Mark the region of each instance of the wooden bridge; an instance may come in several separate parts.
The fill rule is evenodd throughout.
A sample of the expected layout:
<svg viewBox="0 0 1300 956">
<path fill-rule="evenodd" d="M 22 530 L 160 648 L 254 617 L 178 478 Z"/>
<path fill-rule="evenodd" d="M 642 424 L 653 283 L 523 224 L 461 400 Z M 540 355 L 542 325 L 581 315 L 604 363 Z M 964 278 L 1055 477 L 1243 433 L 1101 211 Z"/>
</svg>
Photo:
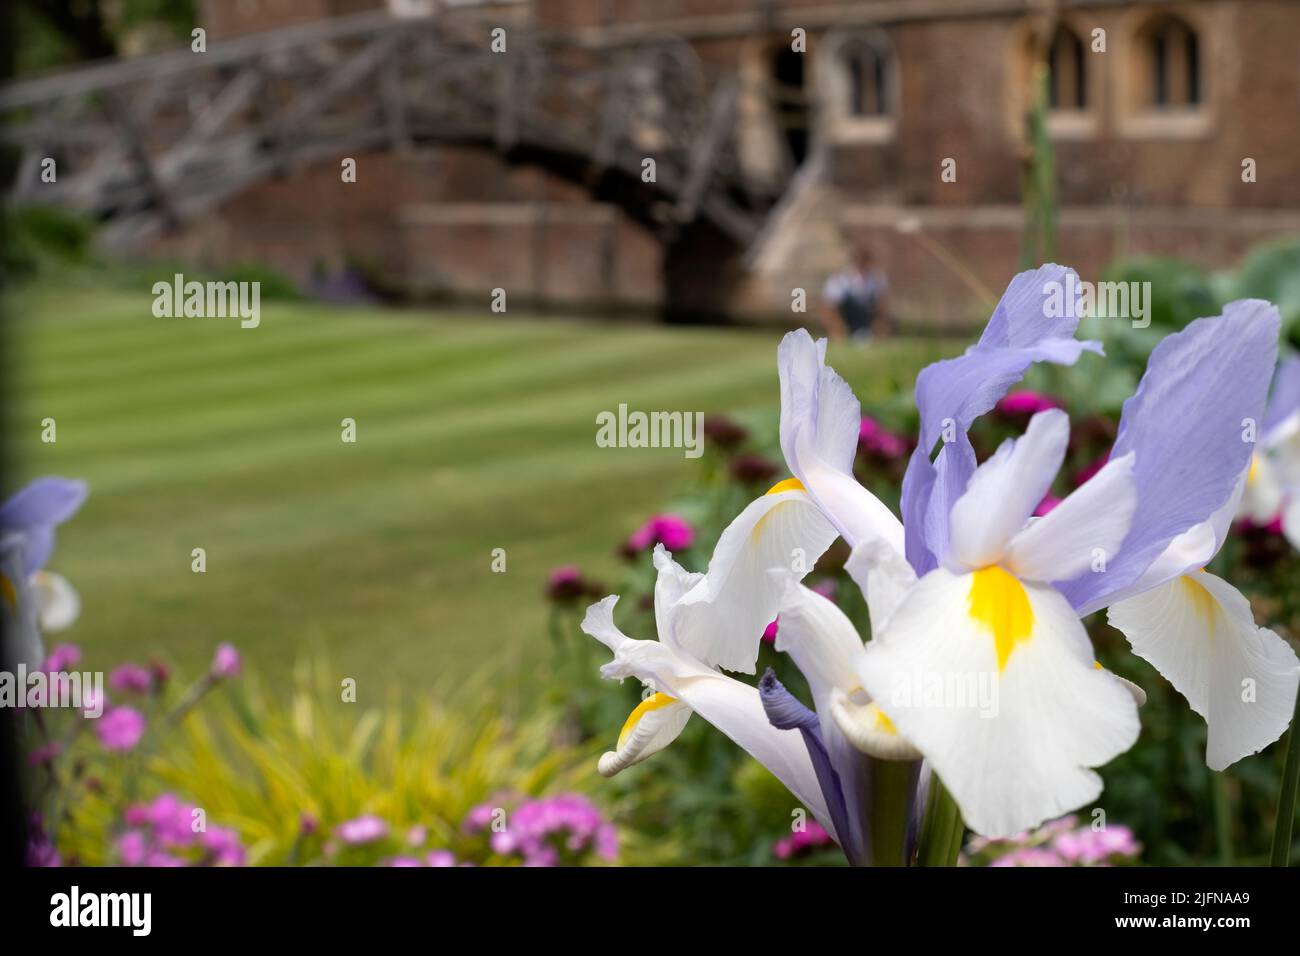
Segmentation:
<svg viewBox="0 0 1300 956">
<path fill-rule="evenodd" d="M 0 88 L 0 134 L 10 152 L 10 202 L 59 204 L 105 220 L 110 242 L 129 242 L 161 229 L 179 227 L 264 177 L 367 150 L 430 144 L 465 144 L 491 147 L 515 161 L 536 162 L 598 191 L 644 221 L 669 229 L 705 220 L 742 246 L 752 241 L 784 184 L 753 181 L 743 173 L 737 150 L 738 79 L 705 71 L 688 44 L 676 42 L 616 51 L 588 49 L 568 40 L 506 25 L 504 52 L 492 50 L 492 24 L 459 18 L 396 19 L 385 13 L 369 13 L 209 44 L 206 52 L 176 51 L 81 68 Z M 56 181 L 42 181 L 42 160 L 56 159 Z M 655 182 L 643 183 L 643 160 L 655 160 Z"/>
</svg>

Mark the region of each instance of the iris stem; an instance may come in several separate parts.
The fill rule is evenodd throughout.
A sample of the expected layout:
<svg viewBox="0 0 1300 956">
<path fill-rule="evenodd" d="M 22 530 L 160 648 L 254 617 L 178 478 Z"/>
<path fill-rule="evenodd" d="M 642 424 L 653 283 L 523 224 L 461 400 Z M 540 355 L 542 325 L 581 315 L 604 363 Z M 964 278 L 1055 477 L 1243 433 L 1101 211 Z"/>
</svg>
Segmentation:
<svg viewBox="0 0 1300 956">
<path fill-rule="evenodd" d="M 949 867 L 955 864 L 961 849 L 964 826 L 957 805 L 938 776 L 932 773 L 919 843 L 917 864 L 926 867 Z"/>
<path fill-rule="evenodd" d="M 872 806 L 870 818 L 872 857 L 872 866 L 903 866 L 907 833 L 908 815 L 912 797 L 910 784 L 914 773 L 913 765 L 907 761 L 875 760 L 873 764 L 871 780 Z"/>
<path fill-rule="evenodd" d="M 1297 724 L 1300 720 L 1300 695 L 1298 695 L 1295 711 L 1290 729 L 1281 787 L 1271 855 L 1271 866 L 1289 866 L 1297 791 L 1297 780 L 1300 775 L 1300 735 L 1297 731 Z"/>
<path fill-rule="evenodd" d="M 1215 821 L 1216 839 L 1219 855 L 1219 866 L 1234 866 L 1234 855 L 1232 831 L 1231 800 L 1227 779 L 1224 774 L 1211 771 L 1212 778 L 1211 783 L 1213 812 Z"/>
</svg>

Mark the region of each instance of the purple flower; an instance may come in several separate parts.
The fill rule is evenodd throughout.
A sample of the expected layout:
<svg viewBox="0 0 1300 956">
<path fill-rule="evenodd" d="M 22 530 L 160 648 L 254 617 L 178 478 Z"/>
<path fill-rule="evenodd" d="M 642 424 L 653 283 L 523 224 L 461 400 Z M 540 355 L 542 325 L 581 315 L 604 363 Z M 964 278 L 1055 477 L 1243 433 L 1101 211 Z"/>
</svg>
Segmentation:
<svg viewBox="0 0 1300 956">
<path fill-rule="evenodd" d="M 1061 504 L 1061 499 L 1049 492 L 1043 498 L 1034 510 L 1033 515 L 1037 517 L 1041 517 L 1046 515 L 1051 512 L 1054 508 Z"/>
<path fill-rule="evenodd" d="M 24 572 L 29 575 L 43 568 L 53 550 L 55 539 L 54 527 L 70 519 L 81 506 L 89 492 L 85 482 L 55 477 L 42 477 L 34 480 L 17 492 L 0 506 L 0 533 L 20 532 L 25 540 L 23 558 Z"/>
<path fill-rule="evenodd" d="M 1067 862 L 1087 865 L 1104 863 L 1114 856 L 1134 858 L 1141 852 L 1141 844 L 1137 842 L 1131 830 L 1123 825 L 1113 825 L 1099 830 L 1086 827 L 1059 835 L 1053 842 L 1053 847 Z"/>
<path fill-rule="evenodd" d="M 123 866 L 139 866 L 143 864 L 148 853 L 148 846 L 145 833 L 138 830 L 131 830 L 119 837 L 116 842 L 116 851 Z"/>
<path fill-rule="evenodd" d="M 1018 848 L 994 861 L 989 865 L 993 867 L 1059 867 L 1067 865 L 1061 857 L 1047 849 L 1036 847 L 1023 847 Z"/>
<path fill-rule="evenodd" d="M 585 854 L 594 853 L 606 861 L 616 858 L 618 850 L 617 830 L 604 820 L 599 810 L 583 796 L 576 794 L 562 794 L 553 797 L 528 800 L 519 805 L 509 816 L 506 829 L 490 835 L 489 844 L 495 855 L 520 857 L 524 866 L 547 867 L 580 860 Z"/>
<path fill-rule="evenodd" d="M 587 580 L 576 566 L 569 565 L 557 568 L 552 571 L 547 584 L 546 592 L 549 599 L 559 603 L 568 603 L 584 596 L 599 596 L 603 590 L 603 586 L 597 582 Z"/>
<path fill-rule="evenodd" d="M 490 802 L 485 802 L 474 807 L 468 812 L 462 826 L 468 832 L 474 832 L 484 829 L 492 822 L 497 806 Z"/>
<path fill-rule="evenodd" d="M 51 650 L 42 666 L 42 670 L 48 673 L 60 673 L 68 671 L 76 666 L 82 658 L 82 652 L 78 646 L 71 644 L 60 644 Z"/>
<path fill-rule="evenodd" d="M 748 432 L 744 427 L 723 415 L 712 415 L 705 418 L 703 424 L 703 429 L 705 437 L 720 448 L 727 449 L 737 446 L 748 437 Z"/>
<path fill-rule="evenodd" d="M 52 763 L 62 751 L 62 745 L 57 741 L 51 741 L 34 749 L 27 757 L 27 766 L 36 767 Z"/>
<path fill-rule="evenodd" d="M 799 856 L 814 848 L 832 844 L 833 841 L 828 832 L 815 820 L 809 820 L 803 830 L 794 831 L 790 836 L 778 840 L 773 847 L 773 854 L 777 859 L 786 860 Z"/>
<path fill-rule="evenodd" d="M 153 681 L 153 675 L 148 669 L 137 665 L 128 663 L 120 666 L 111 672 L 109 678 L 109 685 L 114 691 L 133 693 L 146 693 L 151 689 Z"/>
<path fill-rule="evenodd" d="M 1075 487 L 1081 486 L 1095 475 L 1109 462 L 1111 452 L 1107 451 L 1094 461 L 1079 471 L 1074 477 L 1074 483 Z"/>
<path fill-rule="evenodd" d="M 43 830 L 38 830 L 29 836 L 26 846 L 25 859 L 25 865 L 29 867 L 61 867 L 61 858 L 57 849 Z"/>
<path fill-rule="evenodd" d="M 228 643 L 222 643 L 216 649 L 211 667 L 211 674 L 214 678 L 221 679 L 235 677 L 241 672 L 241 658 L 236 648 Z"/>
<path fill-rule="evenodd" d="M 888 459 L 900 458 L 908 453 L 908 442 L 903 438 L 890 431 L 870 416 L 862 416 L 859 433 L 859 444 L 863 451 Z"/>
<path fill-rule="evenodd" d="M 654 516 L 632 535 L 628 542 L 628 547 L 631 552 L 636 553 L 651 549 L 655 544 L 662 543 L 670 552 L 689 548 L 694 541 L 695 533 L 692 527 L 680 516 L 669 513 Z"/>
<path fill-rule="evenodd" d="M 246 852 L 238 835 L 233 829 L 217 826 L 210 826 L 201 836 L 201 842 L 214 864 L 228 866 L 243 866 L 246 860 Z"/>
<path fill-rule="evenodd" d="M 780 472 L 779 466 L 763 456 L 756 454 L 743 454 L 735 457 L 728 463 L 728 469 L 733 479 L 742 484 L 749 485 L 768 485 Z"/>
<path fill-rule="evenodd" d="M 108 750 L 122 752 L 132 750 L 139 741 L 146 728 L 146 720 L 140 712 L 132 708 L 124 706 L 118 706 L 110 709 L 95 721 L 95 731 L 101 746 Z"/>
<path fill-rule="evenodd" d="M 426 857 L 426 862 L 429 867 L 443 868 L 444 867 L 454 867 L 456 864 L 455 856 L 449 851 L 445 850 L 436 850 L 428 853 Z"/>
<path fill-rule="evenodd" d="M 366 815 L 345 822 L 337 826 L 334 831 L 334 835 L 344 843 L 353 846 L 368 844 L 384 838 L 389 834 L 389 825 L 382 819 L 373 815 Z"/>
<path fill-rule="evenodd" d="M 1001 398 L 996 405 L 996 410 L 1004 415 L 1013 416 L 1029 416 L 1042 411 L 1064 407 L 1058 398 L 1048 395 L 1027 390 L 1010 393 Z"/>
</svg>

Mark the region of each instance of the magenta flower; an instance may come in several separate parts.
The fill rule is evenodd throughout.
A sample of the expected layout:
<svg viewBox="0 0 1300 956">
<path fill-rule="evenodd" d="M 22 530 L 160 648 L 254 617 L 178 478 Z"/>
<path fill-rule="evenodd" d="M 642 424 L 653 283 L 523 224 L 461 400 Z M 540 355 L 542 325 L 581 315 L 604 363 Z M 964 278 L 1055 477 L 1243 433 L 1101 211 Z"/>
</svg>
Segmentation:
<svg viewBox="0 0 1300 956">
<path fill-rule="evenodd" d="M 57 741 L 51 741 L 34 749 L 27 757 L 27 766 L 36 767 L 52 763 L 62 751 L 62 745 Z"/>
<path fill-rule="evenodd" d="M 473 807 L 467 814 L 462 826 L 467 832 L 475 832 L 486 828 L 492 822 L 497 806 L 490 802 L 486 802 Z"/>
<path fill-rule="evenodd" d="M 670 551 L 682 550 L 691 547 L 695 537 L 694 529 L 680 516 L 673 514 L 661 514 L 653 517 L 632 535 L 628 542 L 628 549 L 634 553 L 651 549 L 656 543 L 661 543 Z"/>
<path fill-rule="evenodd" d="M 1093 865 L 1106 862 L 1112 857 L 1135 857 L 1141 852 L 1141 845 L 1127 826 L 1114 825 L 1098 830 L 1086 827 L 1059 835 L 1053 842 L 1053 847 L 1064 860 L 1074 864 Z"/>
<path fill-rule="evenodd" d="M 995 409 L 1002 414 L 1011 416 L 1032 415 L 1044 411 L 1063 407 L 1062 403 L 1055 397 L 1041 393 L 1026 390 L 1008 394 L 998 401 Z"/>
<path fill-rule="evenodd" d="M 128 663 L 120 666 L 111 672 L 109 678 L 109 685 L 114 691 L 133 693 L 146 693 L 152 688 L 153 676 L 149 669 L 137 665 Z"/>
<path fill-rule="evenodd" d="M 1093 462 L 1082 469 L 1075 475 L 1074 480 L 1075 487 L 1081 486 L 1094 476 L 1109 462 L 1110 454 L 1108 450 Z"/>
<path fill-rule="evenodd" d="M 337 826 L 334 831 L 334 835 L 344 843 L 353 846 L 362 845 L 377 841 L 387 836 L 389 832 L 389 825 L 382 819 L 373 815 L 366 815 L 345 822 Z"/>
<path fill-rule="evenodd" d="M 555 866 L 581 859 L 584 854 L 593 853 L 605 860 L 616 859 L 618 850 L 617 830 L 604 820 L 599 810 L 583 796 L 576 794 L 562 794 L 554 797 L 526 800 L 510 813 L 506 829 L 490 835 L 489 844 L 495 855 L 519 857 L 525 866 L 544 867 Z"/>
<path fill-rule="evenodd" d="M 864 451 L 889 459 L 901 458 L 908 453 L 908 444 L 906 440 L 886 428 L 870 416 L 863 416 L 860 423 L 859 444 Z"/>
<path fill-rule="evenodd" d="M 1034 516 L 1041 517 L 1049 513 L 1061 503 L 1061 499 L 1049 492 L 1038 505 L 1033 513 Z"/>
<path fill-rule="evenodd" d="M 116 842 L 116 849 L 121 864 L 127 866 L 142 866 L 148 854 L 148 845 L 145 833 L 138 830 L 131 830 L 119 837 Z"/>
<path fill-rule="evenodd" d="M 222 643 L 216 649 L 210 671 L 211 675 L 215 678 L 221 679 L 235 677 L 240 673 L 242 663 L 240 655 L 236 648 L 228 643 Z"/>
<path fill-rule="evenodd" d="M 196 808 L 171 793 L 162 793 L 148 803 L 129 806 L 122 818 L 128 829 L 114 843 L 122 865 L 136 866 L 245 865 L 246 853 L 236 830 L 211 824 L 196 831 L 196 822 L 199 818 Z"/>
<path fill-rule="evenodd" d="M 992 867 L 1059 867 L 1067 865 L 1061 857 L 1049 850 L 1039 847 L 1022 847 L 1008 853 L 989 864 Z"/>
<path fill-rule="evenodd" d="M 95 721 L 95 733 L 100 743 L 106 750 L 124 752 L 133 749 L 142 737 L 146 727 L 146 720 L 140 712 L 132 708 L 124 706 L 117 706 L 108 710 Z"/>
<path fill-rule="evenodd" d="M 833 844 L 832 838 L 818 822 L 810 819 L 803 830 L 795 831 L 789 836 L 778 840 L 773 847 L 773 855 L 779 860 L 788 860 L 805 853 L 814 848 Z"/>
<path fill-rule="evenodd" d="M 770 644 L 774 644 L 779 630 L 779 615 L 768 624 L 763 633 L 761 639 Z"/>
<path fill-rule="evenodd" d="M 234 866 L 243 866 L 246 860 L 246 852 L 238 835 L 233 829 L 217 826 L 210 826 L 201 836 L 201 843 L 215 865 Z"/>
<path fill-rule="evenodd" d="M 56 673 L 65 672 L 76 666 L 81 659 L 82 653 L 78 646 L 71 644 L 60 644 L 51 650 L 42 666 L 42 670 L 48 673 Z"/>
</svg>

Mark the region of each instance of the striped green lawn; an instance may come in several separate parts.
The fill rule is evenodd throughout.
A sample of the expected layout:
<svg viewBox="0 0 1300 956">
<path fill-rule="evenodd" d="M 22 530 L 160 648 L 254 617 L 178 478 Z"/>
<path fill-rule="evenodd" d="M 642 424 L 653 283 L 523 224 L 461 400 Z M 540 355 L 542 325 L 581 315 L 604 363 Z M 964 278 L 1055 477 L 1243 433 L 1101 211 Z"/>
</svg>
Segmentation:
<svg viewBox="0 0 1300 956">
<path fill-rule="evenodd" d="M 601 449 L 594 444 L 596 414 L 626 401 L 632 408 L 739 412 L 777 405 L 776 332 L 704 330 L 263 303 L 261 327 L 244 331 L 234 320 L 155 319 L 148 292 L 48 287 L 11 298 L 14 387 L 5 425 L 19 469 L 12 482 L 44 473 L 84 477 L 93 489 L 87 506 L 61 533 L 52 567 L 72 579 L 85 600 L 82 618 L 67 637 L 83 645 L 92 666 L 158 655 L 188 668 L 201 666 L 217 642 L 229 639 L 275 672 L 306 651 L 326 651 L 341 671 L 363 683 L 400 681 L 416 689 L 459 679 L 481 668 L 523 662 L 545 649 L 542 583 L 553 565 L 574 562 L 609 580 L 616 577 L 614 545 L 695 473 L 680 451 Z M 881 397 L 909 385 L 918 365 L 938 355 L 934 344 L 899 342 L 834 355 L 861 395 Z M 340 421 L 349 416 L 358 422 L 357 444 L 340 441 Z M 40 420 L 57 420 L 57 444 L 40 442 Z M 207 574 L 191 573 L 191 549 L 206 548 Z M 492 549 L 507 551 L 507 573 L 490 572 Z"/>
</svg>

